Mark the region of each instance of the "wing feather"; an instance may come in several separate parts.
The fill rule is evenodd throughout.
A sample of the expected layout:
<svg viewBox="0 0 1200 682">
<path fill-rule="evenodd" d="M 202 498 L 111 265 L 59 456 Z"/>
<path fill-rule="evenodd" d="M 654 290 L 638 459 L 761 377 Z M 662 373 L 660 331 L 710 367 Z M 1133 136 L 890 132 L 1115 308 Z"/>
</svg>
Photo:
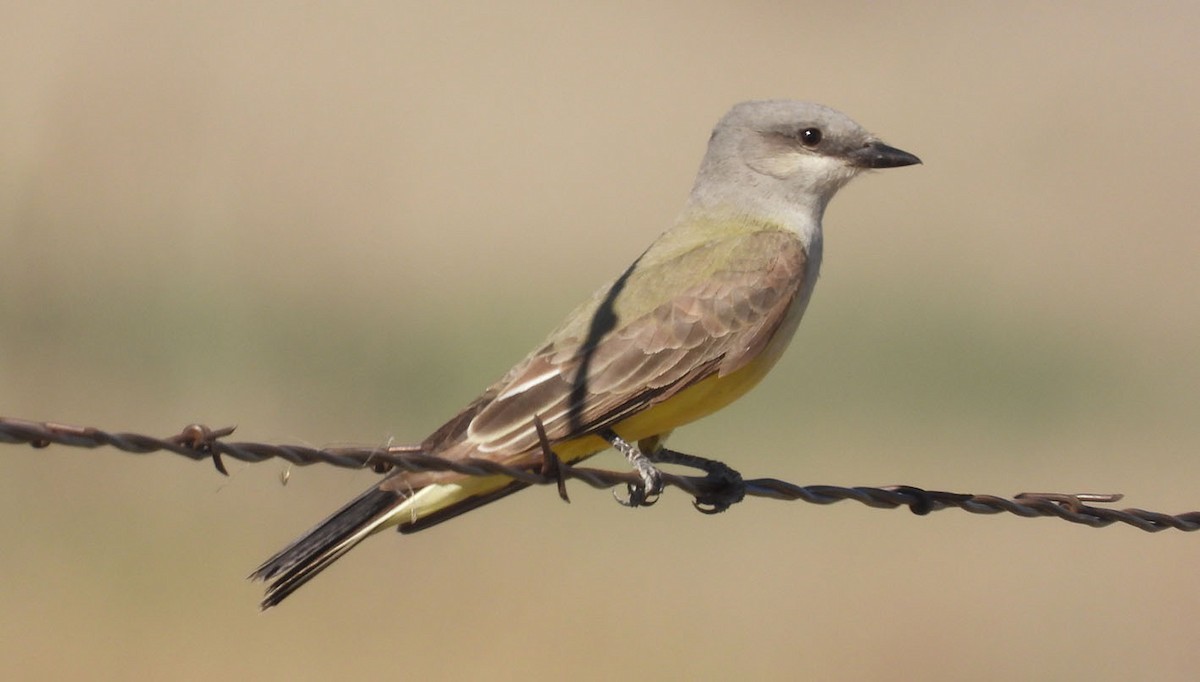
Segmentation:
<svg viewBox="0 0 1200 682">
<path fill-rule="evenodd" d="M 735 371 L 761 352 L 776 331 L 803 287 L 806 261 L 803 246 L 793 234 L 777 230 L 767 230 L 694 249 L 653 267 L 631 268 L 618 286 L 604 287 L 581 312 L 598 318 L 608 305 L 615 318 L 612 329 L 592 340 L 577 331 L 596 327 L 569 322 L 469 407 L 470 415 L 457 417 L 436 433 L 442 446 L 460 442 L 479 454 L 516 455 L 538 446 L 532 416 L 539 415 L 552 442 L 611 426 L 627 416 L 663 400 L 708 375 Z M 661 301 L 630 319 L 622 314 L 627 307 L 623 298 Z M 680 283 L 676 272 L 699 272 L 696 281 Z"/>
</svg>

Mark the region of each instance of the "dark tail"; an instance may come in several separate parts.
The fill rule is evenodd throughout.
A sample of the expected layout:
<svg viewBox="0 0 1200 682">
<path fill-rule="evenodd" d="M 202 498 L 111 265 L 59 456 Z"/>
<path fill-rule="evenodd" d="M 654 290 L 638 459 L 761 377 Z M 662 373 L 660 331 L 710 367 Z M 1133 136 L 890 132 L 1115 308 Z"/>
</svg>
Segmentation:
<svg viewBox="0 0 1200 682">
<path fill-rule="evenodd" d="M 374 532 L 391 516 L 391 512 L 406 499 L 406 495 L 373 487 L 336 512 L 265 562 L 248 577 L 253 580 L 271 581 L 261 605 L 264 610 L 276 605 Z"/>
<path fill-rule="evenodd" d="M 253 580 L 271 581 L 261 605 L 264 610 L 274 606 L 399 514 L 402 518 L 398 523 L 400 532 L 407 533 L 419 531 L 528 487 L 528 483 L 511 481 L 496 489 L 451 500 L 439 509 L 425 514 L 422 518 L 410 517 L 400 509 L 413 497 L 416 491 L 396 492 L 373 487 L 336 512 L 265 562 L 248 577 Z"/>
</svg>

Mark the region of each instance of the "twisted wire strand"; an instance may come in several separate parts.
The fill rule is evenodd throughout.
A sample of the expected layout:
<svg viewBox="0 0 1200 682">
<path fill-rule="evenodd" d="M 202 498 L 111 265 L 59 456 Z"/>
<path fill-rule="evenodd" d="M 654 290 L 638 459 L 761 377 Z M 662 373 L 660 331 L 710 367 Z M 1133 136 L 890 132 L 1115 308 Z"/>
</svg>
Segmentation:
<svg viewBox="0 0 1200 682">
<path fill-rule="evenodd" d="M 108 446 L 136 455 L 167 451 L 196 460 L 211 460 L 219 472 L 227 474 L 222 458 L 229 457 L 252 464 L 275 458 L 300 466 L 327 464 L 348 468 L 371 468 L 379 473 L 398 468 L 409 471 L 449 471 L 472 476 L 504 475 L 531 484 L 557 484 L 565 499 L 564 479 L 575 479 L 595 488 L 641 485 L 638 473 L 612 471 L 554 463 L 539 470 L 508 467 L 485 459 L 449 460 L 421 453 L 410 447 L 359 447 L 315 448 L 254 442 L 230 442 L 222 440 L 233 433 L 234 427 L 214 429 L 198 424 L 187 425 L 179 434 L 163 438 L 125 432 L 109 432 L 96 428 L 0 417 L 0 443 L 27 444 L 39 449 L 54 444 L 84 448 Z M 1200 511 L 1172 515 L 1135 508 L 1119 509 L 1094 506 L 1088 502 L 1111 503 L 1122 499 L 1120 494 L 1021 493 L 1013 498 L 926 490 L 911 486 L 882 487 L 814 485 L 802 486 L 771 478 L 744 480 L 745 496 L 827 505 L 849 499 L 873 508 L 889 509 L 907 507 L 918 516 L 953 507 L 975 514 L 1008 513 L 1024 517 L 1052 517 L 1097 528 L 1121 523 L 1150 533 L 1170 529 L 1200 531 Z M 686 476 L 663 472 L 663 484 L 680 489 L 698 499 L 720 493 L 729 482 L 714 477 Z"/>
</svg>

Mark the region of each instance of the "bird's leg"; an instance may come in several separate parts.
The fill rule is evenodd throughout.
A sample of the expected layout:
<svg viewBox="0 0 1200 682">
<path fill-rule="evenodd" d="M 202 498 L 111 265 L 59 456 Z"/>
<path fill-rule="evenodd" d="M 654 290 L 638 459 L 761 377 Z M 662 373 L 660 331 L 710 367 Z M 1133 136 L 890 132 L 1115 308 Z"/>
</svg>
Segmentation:
<svg viewBox="0 0 1200 682">
<path fill-rule="evenodd" d="M 642 486 L 628 485 L 628 499 L 623 501 L 618 498 L 619 503 L 629 507 L 650 506 L 656 502 L 662 490 L 661 472 L 654 466 L 651 456 L 647 455 L 640 446 L 627 442 L 611 430 L 605 429 L 598 434 L 609 442 L 612 447 L 624 455 L 642 479 Z M 654 453 L 661 448 L 656 438 L 650 444 Z"/>
<path fill-rule="evenodd" d="M 740 473 L 722 462 L 659 447 L 653 454 L 652 459 L 655 463 L 674 464 L 698 469 L 706 472 L 706 481 L 709 485 L 709 490 L 696 496 L 693 502 L 694 507 L 700 512 L 708 514 L 720 513 L 744 499 L 746 487 Z"/>
<path fill-rule="evenodd" d="M 624 440 L 610 429 L 600 433 L 615 449 L 624 454 L 643 481 L 641 486 L 628 485 L 628 500 L 617 500 L 623 505 L 632 507 L 649 506 L 655 503 L 662 489 L 661 473 L 654 464 L 671 464 L 689 467 L 705 472 L 707 490 L 697 495 L 693 502 L 694 507 L 703 513 L 710 514 L 720 513 L 744 499 L 746 487 L 740 473 L 722 462 L 665 448 L 661 437 L 654 437 L 641 440 L 636 445 Z"/>
</svg>

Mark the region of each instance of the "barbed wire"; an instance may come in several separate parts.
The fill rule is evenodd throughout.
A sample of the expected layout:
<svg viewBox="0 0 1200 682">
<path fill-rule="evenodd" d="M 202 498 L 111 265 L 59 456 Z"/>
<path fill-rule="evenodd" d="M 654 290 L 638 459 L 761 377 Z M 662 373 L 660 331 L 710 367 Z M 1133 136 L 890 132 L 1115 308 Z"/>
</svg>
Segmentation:
<svg viewBox="0 0 1200 682">
<path fill-rule="evenodd" d="M 471 476 L 503 475 L 530 484 L 557 485 L 561 496 L 566 499 L 564 480 L 574 479 L 596 488 L 640 485 L 643 479 L 635 472 L 622 472 L 567 465 L 548 460 L 540 469 L 514 468 L 484 459 L 449 460 L 425 454 L 412 447 L 358 447 L 316 448 L 255 442 L 228 442 L 222 439 L 232 434 L 235 427 L 214 429 L 198 424 L 187 425 L 179 434 L 163 438 L 125 432 L 109 432 L 96 428 L 0 417 L 0 443 L 27 444 L 39 449 L 53 444 L 90 449 L 107 446 L 132 454 L 169 452 L 197 460 L 211 460 L 220 473 L 228 475 L 222 458 L 226 457 L 254 464 L 276 457 L 295 465 L 327 464 L 347 468 L 370 468 L 380 474 L 397 468 L 409 471 L 450 471 Z M 918 516 L 953 507 L 975 514 L 1008 513 L 1024 517 L 1052 517 L 1092 527 L 1105 527 L 1119 522 L 1150 533 L 1172 529 L 1187 531 L 1200 530 L 1200 511 L 1172 515 L 1134 508 L 1118 509 L 1094 506 L 1088 503 L 1115 503 L 1123 497 L 1119 494 L 1021 493 L 1011 498 L 930 490 L 904 485 L 882 487 L 815 485 L 802 486 L 768 477 L 741 481 L 746 496 L 826 505 L 843 500 L 852 500 L 873 508 L 888 509 L 907 507 Z M 663 472 L 662 485 L 676 487 L 693 496 L 700 511 L 722 511 L 705 507 L 703 500 L 726 499 L 728 478 L 720 476 L 685 476 Z"/>
</svg>

